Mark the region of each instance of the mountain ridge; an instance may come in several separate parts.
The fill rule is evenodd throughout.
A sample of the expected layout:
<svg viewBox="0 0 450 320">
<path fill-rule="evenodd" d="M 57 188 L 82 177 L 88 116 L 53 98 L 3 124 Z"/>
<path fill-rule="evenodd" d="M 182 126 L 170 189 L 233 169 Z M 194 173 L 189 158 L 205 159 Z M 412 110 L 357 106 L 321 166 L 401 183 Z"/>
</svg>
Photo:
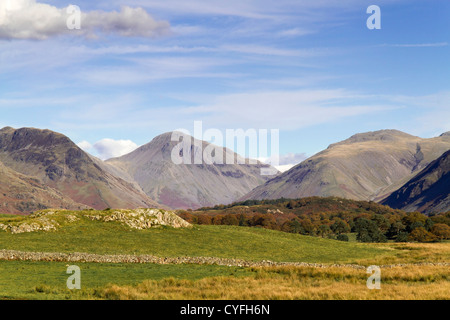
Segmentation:
<svg viewBox="0 0 450 320">
<path fill-rule="evenodd" d="M 418 211 L 427 213 L 438 212 L 445 212 L 450 211 L 450 150 L 431 163 L 413 178 L 383 201 L 382 203 L 392 207 L 408 211 Z"/>
<path fill-rule="evenodd" d="M 405 183 L 432 161 L 439 157 L 442 153 L 450 148 L 450 136 L 445 135 L 438 137 L 426 139 L 407 134 L 397 130 L 381 130 L 377 131 L 357 134 L 345 140 L 332 144 L 326 149 L 309 158 L 285 172 L 275 177 L 264 184 L 256 188 L 239 200 L 255 199 L 298 198 L 313 196 L 334 196 L 357 200 L 365 200 L 380 201 Z"/>
<path fill-rule="evenodd" d="M 155 207 L 159 205 L 153 201 L 142 192 L 126 181 L 116 177 L 104 170 L 86 153 L 82 150 L 65 135 L 47 129 L 25 128 L 16 129 L 7 127 L 0 130 L 0 161 L 7 167 L 21 174 L 37 178 L 45 185 L 57 190 L 74 201 L 96 209 L 104 209 L 108 207 L 121 208 Z"/>
</svg>

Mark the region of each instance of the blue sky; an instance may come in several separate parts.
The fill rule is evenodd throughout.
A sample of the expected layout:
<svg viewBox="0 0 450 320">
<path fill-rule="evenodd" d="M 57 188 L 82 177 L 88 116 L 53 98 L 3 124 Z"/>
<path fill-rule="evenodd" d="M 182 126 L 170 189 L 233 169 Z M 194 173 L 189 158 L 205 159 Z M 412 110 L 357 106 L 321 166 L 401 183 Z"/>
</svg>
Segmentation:
<svg viewBox="0 0 450 320">
<path fill-rule="evenodd" d="M 251 0 L 166 0 L 54 1 L 16 0 L 18 6 L 8 20 L 1 10 L 8 0 L 0 0 L 0 122 L 0 126 L 48 128 L 65 134 L 85 147 L 103 141 L 87 151 L 104 158 L 111 152 L 120 152 L 148 142 L 158 134 L 180 128 L 193 129 L 194 120 L 202 120 L 204 128 L 233 129 L 280 129 L 280 153 L 291 159 L 302 159 L 301 154 L 311 155 L 338 141 L 357 133 L 382 129 L 397 129 L 423 137 L 432 137 L 450 130 L 450 0 L 307 0 Z M 70 4 L 80 6 L 83 16 L 81 30 L 66 30 L 52 19 Z M 370 30 L 366 27 L 367 7 L 374 4 L 381 8 L 381 30 Z"/>
</svg>

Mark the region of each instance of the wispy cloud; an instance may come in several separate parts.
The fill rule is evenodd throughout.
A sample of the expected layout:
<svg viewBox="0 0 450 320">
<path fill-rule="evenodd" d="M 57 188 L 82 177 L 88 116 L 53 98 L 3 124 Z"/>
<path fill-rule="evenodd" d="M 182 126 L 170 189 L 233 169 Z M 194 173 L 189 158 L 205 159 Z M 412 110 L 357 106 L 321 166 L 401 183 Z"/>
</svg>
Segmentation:
<svg viewBox="0 0 450 320">
<path fill-rule="evenodd" d="M 440 42 L 436 43 L 426 43 L 408 44 L 384 44 L 380 46 L 395 47 L 412 48 L 431 47 L 445 47 L 449 45 L 447 42 Z"/>
<path fill-rule="evenodd" d="M 390 97 L 391 101 L 408 106 L 409 110 L 414 110 L 414 116 L 408 123 L 408 127 L 400 128 L 417 135 L 433 137 L 442 133 L 450 130 L 450 91 L 442 91 L 430 95 L 414 96 L 396 95 Z"/>
<path fill-rule="evenodd" d="M 209 121 L 218 126 L 222 126 L 226 123 L 232 123 L 236 126 L 248 126 L 268 128 L 281 128 L 285 130 L 293 130 L 310 126 L 338 121 L 344 118 L 386 111 L 398 107 L 393 104 L 374 104 L 371 97 L 366 97 L 366 104 L 359 104 L 355 105 L 353 101 L 357 100 L 361 103 L 365 96 L 340 89 L 332 90 L 308 90 L 274 91 L 239 93 L 219 96 L 212 101 L 190 109 L 194 110 L 198 107 L 199 116 L 207 110 Z"/>
<path fill-rule="evenodd" d="M 86 105 L 85 110 L 78 108 L 76 112 L 67 110 L 56 119 L 57 125 L 62 128 L 70 126 L 73 121 L 77 120 L 77 126 L 87 128 L 91 127 L 126 128 L 131 122 L 134 128 L 140 128 L 150 127 L 161 132 L 173 130 L 177 128 L 190 128 L 195 120 L 202 120 L 206 126 L 220 129 L 229 128 L 267 128 L 289 130 L 294 130 L 321 124 L 334 123 L 344 119 L 363 115 L 376 114 L 398 108 L 398 104 L 391 103 L 387 100 L 385 104 L 372 102 L 372 96 L 365 96 L 366 104 L 354 104 L 353 100 L 358 99 L 360 103 L 364 100 L 364 95 L 359 94 L 340 89 L 333 90 L 297 90 L 287 91 L 253 92 L 194 97 L 185 96 L 179 106 L 146 108 L 138 108 L 140 102 L 129 97 L 110 97 L 111 101 L 104 101 L 100 104 L 94 105 Z"/>
</svg>

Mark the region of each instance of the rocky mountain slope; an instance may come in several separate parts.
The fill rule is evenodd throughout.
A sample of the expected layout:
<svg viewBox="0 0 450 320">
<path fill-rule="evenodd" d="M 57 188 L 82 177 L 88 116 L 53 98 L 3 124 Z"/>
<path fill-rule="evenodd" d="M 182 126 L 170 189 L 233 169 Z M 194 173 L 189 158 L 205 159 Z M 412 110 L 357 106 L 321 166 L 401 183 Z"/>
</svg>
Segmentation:
<svg viewBox="0 0 450 320">
<path fill-rule="evenodd" d="M 404 184 L 434 160 L 450 148 L 450 135 L 446 134 L 433 138 L 425 139 L 394 130 L 383 130 L 379 131 L 357 134 L 344 141 L 330 145 L 327 149 L 317 154 L 254 189 L 240 200 L 255 199 L 299 198 L 311 196 L 334 196 L 357 200 L 371 200 L 378 201 L 383 199 Z"/>
<path fill-rule="evenodd" d="M 437 212 L 445 212 L 450 211 L 450 150 L 434 161 L 398 190 L 391 194 L 383 203 L 392 207 L 408 211 L 418 211 L 426 213 Z"/>
<path fill-rule="evenodd" d="M 125 179 L 131 179 L 137 182 L 142 189 L 149 197 L 166 206 L 176 209 L 196 208 L 220 204 L 228 204 L 238 199 L 257 186 L 267 181 L 268 177 L 261 174 L 261 169 L 271 167 L 262 163 L 250 164 L 229 149 L 216 147 L 223 151 L 224 160 L 228 156 L 235 158 L 235 164 L 208 164 L 203 161 L 199 164 L 175 164 L 171 159 L 172 150 L 178 145 L 178 141 L 171 141 L 172 133 L 166 133 L 154 138 L 151 142 L 124 156 L 108 160 L 106 164 L 116 167 L 114 173 Z M 199 145 L 204 150 L 209 146 L 214 146 L 204 141 L 200 141 L 190 137 L 192 144 L 191 152 L 192 157 L 190 162 L 194 163 L 194 156 L 201 151 Z M 238 157 L 245 164 L 238 164 Z M 185 151 L 181 149 L 180 154 Z"/>
<path fill-rule="evenodd" d="M 99 166 L 90 156 L 83 151 L 64 135 L 48 130 L 29 128 L 15 129 L 7 127 L 0 130 L 0 162 L 11 171 L 33 178 L 38 184 L 59 192 L 66 199 L 70 199 L 74 202 L 97 209 L 104 209 L 108 207 L 118 208 L 158 207 L 158 204 L 153 201 L 140 190 L 130 183 L 113 175 Z M 38 207 L 43 204 L 30 198 L 29 202 L 35 202 Z M 25 209 L 21 211 L 28 213 L 36 208 Z M 71 206 L 63 205 L 62 207 L 72 208 Z"/>
<path fill-rule="evenodd" d="M 38 179 L 21 174 L 6 167 L 0 162 L 0 212 L 4 213 L 13 214 L 27 213 L 48 208 L 61 208 L 73 210 L 85 209 L 87 207 L 75 202 L 58 191 L 42 184 Z"/>
</svg>

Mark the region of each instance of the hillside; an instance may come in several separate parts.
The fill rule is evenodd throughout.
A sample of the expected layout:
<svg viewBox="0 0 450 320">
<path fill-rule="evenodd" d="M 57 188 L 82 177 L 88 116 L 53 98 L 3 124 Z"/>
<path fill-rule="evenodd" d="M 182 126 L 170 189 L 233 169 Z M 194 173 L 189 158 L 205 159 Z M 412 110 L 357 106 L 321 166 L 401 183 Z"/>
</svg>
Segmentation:
<svg viewBox="0 0 450 320">
<path fill-rule="evenodd" d="M 383 203 L 392 207 L 408 211 L 418 211 L 427 213 L 436 212 L 445 212 L 450 211 L 450 150 L 434 161 L 398 190 L 391 194 Z"/>
<path fill-rule="evenodd" d="M 221 205 L 210 208 L 204 208 L 194 211 L 178 211 L 179 216 L 191 223 L 203 225 L 234 225 L 263 228 L 318 237 L 322 237 L 344 241 L 349 241 L 349 234 L 352 233 L 356 240 L 363 242 L 384 242 L 391 240 L 398 242 L 414 241 L 419 242 L 432 242 L 450 239 L 450 212 L 428 216 L 417 212 L 408 213 L 388 206 L 373 202 L 352 200 L 334 197 L 309 197 L 298 199 L 255 200 L 249 200 L 228 205 Z"/>
<path fill-rule="evenodd" d="M 266 168 L 270 166 L 261 163 L 253 164 L 246 162 L 242 164 L 206 164 L 203 160 L 202 164 L 175 164 L 171 158 L 171 152 L 178 143 L 170 140 L 172 133 L 166 133 L 154 138 L 151 142 L 124 156 L 108 160 L 106 164 L 116 167 L 116 171 L 110 171 L 130 181 L 135 181 L 150 198 L 154 199 L 159 203 L 168 207 L 179 209 L 195 208 L 223 203 L 228 204 L 238 199 L 257 186 L 268 180 L 267 176 L 261 175 L 261 168 Z M 203 150 L 212 144 L 192 138 L 192 155 L 201 152 L 197 146 L 202 145 Z M 237 159 L 238 155 L 228 149 L 219 148 L 223 151 L 224 157 L 230 156 Z"/>
<path fill-rule="evenodd" d="M 48 252 L 123 255 L 152 255 L 158 257 L 206 257 L 243 259 L 253 261 L 267 260 L 285 262 L 306 262 L 323 263 L 346 262 L 361 259 L 369 259 L 375 255 L 392 256 L 392 251 L 357 243 L 348 243 L 264 229 L 226 226 L 196 226 L 189 228 L 160 227 L 156 228 L 134 228 L 123 220 L 109 219 L 115 215 L 115 211 L 55 211 L 47 210 L 32 216 L 13 218 L 0 218 L 0 224 L 7 227 L 0 228 L 0 250 L 15 250 L 27 252 Z M 47 226 L 47 231 L 42 228 L 37 228 L 31 232 L 14 233 L 10 230 L 26 229 L 34 223 L 40 226 Z M 99 215 L 103 219 L 95 219 Z"/>
<path fill-rule="evenodd" d="M 327 149 L 313 156 L 287 171 L 273 178 L 244 196 L 240 200 L 256 199 L 299 198 L 313 196 L 334 196 L 357 200 L 382 200 L 413 177 L 430 163 L 450 148 L 450 135 L 443 134 L 439 137 L 429 139 L 425 139 L 394 130 L 382 130 L 380 131 L 357 134 L 344 141 L 330 145 Z"/>
<path fill-rule="evenodd" d="M 41 184 L 39 180 L 35 178 L 20 174 L 6 167 L 0 162 L 0 213 L 19 214 L 49 208 L 61 208 L 73 210 L 83 209 L 87 208 L 86 206 L 75 202 L 58 191 L 45 185 Z"/>
<path fill-rule="evenodd" d="M 140 190 L 130 183 L 111 174 L 103 169 L 83 151 L 64 135 L 48 130 L 29 128 L 15 129 L 7 127 L 0 130 L 0 161 L 6 167 L 20 174 L 28 176 L 38 180 L 43 186 L 58 190 L 61 194 L 77 203 L 98 209 L 103 209 L 108 207 L 119 208 L 158 207 L 158 204 L 154 202 Z M 42 205 L 37 198 L 30 201 L 36 203 L 29 208 L 25 208 L 20 212 L 29 213 Z"/>
</svg>

